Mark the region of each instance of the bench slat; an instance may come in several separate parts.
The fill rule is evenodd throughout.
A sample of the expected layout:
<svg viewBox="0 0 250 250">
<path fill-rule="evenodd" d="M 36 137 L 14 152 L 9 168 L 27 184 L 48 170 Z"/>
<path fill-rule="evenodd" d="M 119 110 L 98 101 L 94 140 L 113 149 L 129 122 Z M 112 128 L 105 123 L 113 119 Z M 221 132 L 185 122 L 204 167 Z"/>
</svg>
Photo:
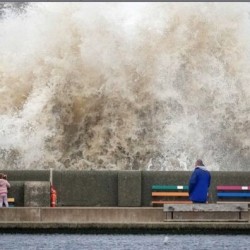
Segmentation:
<svg viewBox="0 0 250 250">
<path fill-rule="evenodd" d="M 242 192 L 243 193 L 237 192 L 218 192 L 217 195 L 219 197 L 250 197 L 250 193 L 246 193 Z"/>
<path fill-rule="evenodd" d="M 170 190 L 174 191 L 177 190 L 182 190 L 186 191 L 188 190 L 188 186 L 176 185 L 178 186 L 172 185 L 153 185 L 152 188 L 152 190 L 157 191 L 155 190 L 164 191 Z"/>
<path fill-rule="evenodd" d="M 249 190 L 250 192 L 250 186 L 217 186 L 217 190 L 221 191 L 223 190 L 228 191 L 232 190 L 230 191 L 236 190 L 234 191 L 241 190 Z"/>
<path fill-rule="evenodd" d="M 228 203 L 236 203 L 237 202 L 237 204 L 241 204 L 241 203 L 245 204 L 249 204 L 250 206 L 250 201 L 244 201 L 240 200 L 240 201 L 234 201 L 236 200 L 230 201 L 228 200 L 224 201 L 220 200 L 220 201 L 215 202 L 219 204 Z"/>
<path fill-rule="evenodd" d="M 195 222 L 242 222 L 244 223 L 249 221 L 246 219 L 211 219 L 213 218 L 206 219 L 202 219 L 199 218 L 195 219 Z M 184 222 L 182 223 L 189 222 L 194 222 L 194 220 L 192 219 L 172 219 L 170 220 L 166 219 L 163 221 L 170 222 Z"/>
<path fill-rule="evenodd" d="M 15 199 L 13 198 L 8 198 L 8 202 L 11 203 L 11 202 L 15 202 Z"/>
<path fill-rule="evenodd" d="M 183 201 L 179 200 L 181 201 L 152 201 L 152 204 L 192 204 L 192 202 L 190 201 Z"/>
<path fill-rule="evenodd" d="M 169 205 L 164 204 L 164 208 L 163 211 L 166 212 L 190 212 L 194 211 L 205 212 L 235 212 L 248 211 L 248 205 L 246 204 L 238 204 L 234 203 L 236 204 L 191 204 L 187 205 L 177 204 L 167 204 Z"/>
<path fill-rule="evenodd" d="M 167 197 L 187 197 L 189 196 L 188 192 L 152 192 L 152 196 L 159 196 L 164 197 L 162 196 Z"/>
</svg>

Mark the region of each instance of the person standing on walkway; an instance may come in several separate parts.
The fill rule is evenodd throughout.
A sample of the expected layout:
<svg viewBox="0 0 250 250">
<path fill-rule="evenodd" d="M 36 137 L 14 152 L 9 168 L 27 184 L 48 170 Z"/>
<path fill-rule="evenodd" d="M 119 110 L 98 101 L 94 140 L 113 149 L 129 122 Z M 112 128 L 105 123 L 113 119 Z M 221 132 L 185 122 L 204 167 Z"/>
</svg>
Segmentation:
<svg viewBox="0 0 250 250">
<path fill-rule="evenodd" d="M 8 202 L 7 196 L 8 190 L 9 187 L 10 189 L 10 185 L 8 181 L 7 182 L 7 178 L 4 174 L 0 173 L 0 207 L 4 207 L 3 206 L 4 203 L 6 207 L 9 207 Z"/>
<path fill-rule="evenodd" d="M 206 203 L 208 199 L 208 193 L 211 180 L 211 176 L 209 172 L 206 168 L 202 161 L 200 159 L 196 161 L 195 165 L 195 169 L 192 174 L 189 181 L 189 199 L 194 203 Z"/>
</svg>

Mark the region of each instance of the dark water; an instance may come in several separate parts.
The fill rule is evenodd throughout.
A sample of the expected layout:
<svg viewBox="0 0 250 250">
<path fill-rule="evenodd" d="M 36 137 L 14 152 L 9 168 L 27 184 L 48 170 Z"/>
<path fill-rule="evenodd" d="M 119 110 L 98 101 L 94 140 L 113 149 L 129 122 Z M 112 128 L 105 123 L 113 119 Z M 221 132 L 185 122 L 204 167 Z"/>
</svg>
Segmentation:
<svg viewBox="0 0 250 250">
<path fill-rule="evenodd" d="M 58 234 L 50 235 L 44 234 L 40 235 L 16 234 L 12 235 L 6 234 L 2 234 L 0 237 L 0 249 L 3 250 L 7 249 L 30 250 L 36 250 L 41 249 L 45 250 L 67 249 L 72 250 L 89 249 L 87 250 L 96 249 L 108 250 L 121 249 L 131 250 L 129 249 L 143 250 L 147 249 L 152 250 L 169 249 L 180 250 L 184 249 L 191 250 L 189 249 L 196 250 L 210 249 L 217 250 L 223 249 L 242 250 L 246 250 L 250 249 L 250 235 L 81 235 Z"/>
</svg>

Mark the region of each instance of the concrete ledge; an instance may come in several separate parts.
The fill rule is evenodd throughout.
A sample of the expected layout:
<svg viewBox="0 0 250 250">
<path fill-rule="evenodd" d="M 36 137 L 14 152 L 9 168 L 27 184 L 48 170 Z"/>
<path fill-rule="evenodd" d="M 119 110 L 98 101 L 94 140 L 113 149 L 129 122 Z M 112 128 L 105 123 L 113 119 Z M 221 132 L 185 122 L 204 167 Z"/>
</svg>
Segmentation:
<svg viewBox="0 0 250 250">
<path fill-rule="evenodd" d="M 19 223 L 9 222 L 0 222 L 0 228 L 7 228 L 5 227 L 12 228 L 16 227 L 19 228 L 65 228 L 63 227 L 70 228 L 149 228 L 160 229 L 160 228 L 164 229 L 173 228 L 177 229 L 190 228 L 199 228 L 222 229 L 250 229 L 250 223 L 245 224 L 241 223 L 208 223 L 210 222 L 203 223 L 199 222 L 199 223 L 192 222 L 186 223 L 165 223 L 167 222 L 162 223 L 158 222 L 159 223 L 107 223 L 109 222 L 103 223 L 94 223 L 96 222 L 82 223 L 75 222 L 69 223 L 60 223 L 38 222 L 23 222 Z"/>
<path fill-rule="evenodd" d="M 135 208 L 107 207 L 98 208 L 100 207 L 75 207 L 73 208 L 57 208 L 53 209 L 47 208 L 41 208 L 41 221 L 48 222 L 60 222 L 65 223 L 69 222 L 102 223 L 110 222 L 117 223 L 132 223 L 136 222 L 138 223 L 145 222 L 143 223 L 154 222 L 162 222 L 164 219 L 164 214 L 162 208 L 143 208 L 139 207 Z"/>
<path fill-rule="evenodd" d="M 28 207 L 24 208 L 13 208 L 1 208 L 0 213 L 0 222 L 28 222 L 26 221 L 33 222 L 60 223 L 104 223 L 108 222 L 117 223 L 132 223 L 136 222 L 138 223 L 145 222 L 143 223 L 154 222 L 163 222 L 164 218 L 163 208 L 144 208 L 138 207 L 134 208 L 100 207 L 69 207 L 47 208 L 43 207 L 37 208 L 32 208 Z"/>
<path fill-rule="evenodd" d="M 59 207 L 55 208 L 37 207 L 15 207 L 11 208 L 0 208 L 0 223 L 6 221 L 11 222 L 37 222 L 68 223 L 89 223 L 87 222 L 96 223 L 159 223 L 164 222 L 166 215 L 162 208 L 136 207 Z M 190 220 L 195 216 L 197 212 L 188 212 L 190 215 Z M 247 211 L 248 217 L 250 219 L 250 211 Z M 220 212 L 212 212 L 215 214 L 220 214 Z"/>
<path fill-rule="evenodd" d="M 127 234 L 125 233 L 134 234 L 140 233 L 149 234 L 162 234 L 166 233 L 171 234 L 231 234 L 250 234 L 250 224 L 236 223 L 167 223 L 93 223 L 80 223 L 74 222 L 70 223 L 66 223 L 30 222 L 24 222 L 20 223 L 8 222 L 2 223 L 1 221 L 0 226 L 0 232 L 7 233 L 28 233 L 32 234 L 37 233 L 71 233 L 83 234 L 88 233 L 99 234 L 122 234 Z"/>
<path fill-rule="evenodd" d="M 162 208 L 134 207 L 71 207 L 47 208 L 43 207 L 35 208 L 28 207 L 24 208 L 0 208 L 0 232 L 9 233 L 75 233 L 117 233 L 174 233 L 176 234 L 193 233 L 197 234 L 202 233 L 215 233 L 224 234 L 228 233 L 241 234 L 250 234 L 250 222 L 214 222 L 209 221 L 203 222 L 186 221 L 170 222 L 164 222 L 165 213 Z"/>
<path fill-rule="evenodd" d="M 1 208 L 0 211 L 0 223 L 7 222 L 5 221 L 12 222 L 21 222 L 25 221 L 34 222 L 39 222 L 40 220 L 40 208 L 32 208 L 17 207 L 13 208 Z"/>
<path fill-rule="evenodd" d="M 175 222 L 164 222 L 164 213 L 162 208 L 120 207 L 78 207 L 74 208 L 70 207 L 48 208 L 41 207 L 39 208 L 0 208 L 0 232 L 7 233 L 80 233 L 92 233 L 94 234 L 101 233 L 105 234 L 110 233 L 114 234 L 119 233 L 128 234 L 145 233 L 151 234 L 156 233 L 160 233 L 188 234 L 192 233 L 197 234 L 205 233 L 210 234 L 250 234 L 250 223 L 246 222 L 185 222 L 181 221 Z"/>
</svg>

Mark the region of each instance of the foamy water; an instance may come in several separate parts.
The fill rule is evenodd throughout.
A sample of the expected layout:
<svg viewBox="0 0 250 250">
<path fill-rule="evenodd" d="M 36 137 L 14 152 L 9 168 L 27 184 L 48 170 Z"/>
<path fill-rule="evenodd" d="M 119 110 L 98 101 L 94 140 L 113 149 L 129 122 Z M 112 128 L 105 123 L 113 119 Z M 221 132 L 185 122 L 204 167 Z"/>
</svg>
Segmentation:
<svg viewBox="0 0 250 250">
<path fill-rule="evenodd" d="M 2 169 L 42 169 L 50 167 L 57 169 L 122 169 L 171 170 L 191 170 L 196 158 L 202 158 L 211 170 L 248 170 L 250 158 L 250 107 L 250 69 L 250 8 L 248 3 L 134 3 L 30 3 L 23 12 L 17 12 L 7 8 L 0 18 L 0 162 Z"/>
</svg>

